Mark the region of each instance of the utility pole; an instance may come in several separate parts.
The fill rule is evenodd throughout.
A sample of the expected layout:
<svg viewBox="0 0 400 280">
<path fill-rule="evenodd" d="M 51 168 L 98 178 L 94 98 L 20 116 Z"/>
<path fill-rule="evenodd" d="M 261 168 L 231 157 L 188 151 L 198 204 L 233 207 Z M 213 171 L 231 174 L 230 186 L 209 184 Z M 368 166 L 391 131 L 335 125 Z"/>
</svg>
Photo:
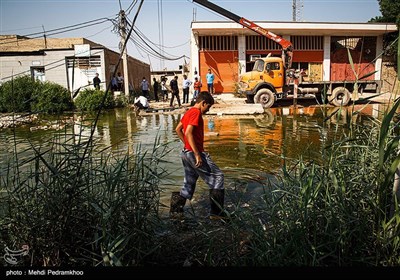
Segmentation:
<svg viewBox="0 0 400 280">
<path fill-rule="evenodd" d="M 303 5 L 302 0 L 293 0 L 292 3 L 292 21 L 294 22 L 301 21 L 302 19 L 302 11 Z"/>
<path fill-rule="evenodd" d="M 126 36 L 126 23 L 125 12 L 121 8 L 120 13 L 120 30 L 121 34 L 120 51 L 122 51 L 123 69 L 124 85 L 124 94 L 129 96 L 129 83 L 128 66 L 128 62 L 127 47 L 126 47 L 122 50 L 123 46 L 124 46 L 127 39 Z"/>
</svg>

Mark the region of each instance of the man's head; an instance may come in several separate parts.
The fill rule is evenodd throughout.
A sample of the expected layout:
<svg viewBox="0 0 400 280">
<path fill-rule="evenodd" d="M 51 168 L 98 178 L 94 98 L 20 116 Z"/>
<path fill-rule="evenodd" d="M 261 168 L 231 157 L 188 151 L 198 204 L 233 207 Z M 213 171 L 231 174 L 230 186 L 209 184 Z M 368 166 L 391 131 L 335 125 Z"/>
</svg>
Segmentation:
<svg viewBox="0 0 400 280">
<path fill-rule="evenodd" d="M 212 95 L 207 91 L 203 91 L 199 93 L 197 97 L 195 106 L 200 109 L 202 114 L 204 114 L 208 112 L 211 107 L 214 103 L 214 99 Z"/>
</svg>

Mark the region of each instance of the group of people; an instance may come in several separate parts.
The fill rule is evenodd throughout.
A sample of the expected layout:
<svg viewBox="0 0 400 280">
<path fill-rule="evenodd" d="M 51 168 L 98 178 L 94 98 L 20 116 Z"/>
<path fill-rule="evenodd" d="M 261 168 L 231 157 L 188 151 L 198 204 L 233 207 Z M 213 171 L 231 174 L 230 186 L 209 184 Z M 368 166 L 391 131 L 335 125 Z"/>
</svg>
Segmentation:
<svg viewBox="0 0 400 280">
<path fill-rule="evenodd" d="M 172 106 L 173 104 L 174 97 L 176 97 L 179 106 L 181 106 L 179 95 L 178 76 L 176 76 L 170 81 L 168 89 L 167 81 L 167 77 L 163 77 L 159 83 L 154 77 L 153 80 L 153 86 L 154 98 L 156 102 L 159 102 L 159 98 L 158 94 L 160 88 L 162 97 L 163 102 L 168 100 L 168 90 L 172 93 L 170 105 Z M 193 96 L 192 100 L 195 101 L 202 87 L 201 79 L 197 72 L 198 71 L 194 71 L 194 83 L 186 76 L 188 75 L 183 75 L 182 90 L 183 88 L 183 103 L 189 103 L 189 95 L 190 87 L 193 83 Z M 111 89 L 114 91 L 123 91 L 124 85 L 124 79 L 120 72 L 118 72 L 117 76 L 113 76 L 111 80 Z M 207 91 L 213 95 L 214 93 L 214 81 L 215 77 L 210 68 L 206 75 L 207 87 Z M 150 99 L 149 93 L 150 85 L 144 76 L 141 82 L 142 95 L 147 98 Z M 95 89 L 99 90 L 101 82 L 98 72 L 93 79 L 93 85 Z"/>
<path fill-rule="evenodd" d="M 123 91 L 124 85 L 124 79 L 121 73 L 119 71 L 117 76 L 113 76 L 111 80 L 111 90 L 114 91 Z M 96 90 L 100 90 L 101 79 L 99 78 L 99 74 L 97 73 L 96 72 L 95 76 L 92 81 L 93 81 L 93 86 Z"/>
<path fill-rule="evenodd" d="M 159 83 L 154 77 L 152 87 L 153 87 L 154 99 L 157 103 L 160 101 L 159 96 L 159 90 L 161 90 L 162 101 L 168 101 L 168 92 L 171 92 L 170 105 L 172 108 L 173 106 L 175 98 L 180 108 L 181 102 L 179 93 L 178 76 L 174 76 L 174 77 L 167 85 L 167 78 L 163 76 Z M 201 91 L 202 85 L 201 79 L 197 72 L 198 71 L 194 71 L 193 82 L 189 79 L 187 75 L 183 75 L 183 80 L 181 85 L 183 93 L 183 98 L 182 103 L 189 103 L 189 99 L 190 89 L 193 84 L 193 88 L 192 105 L 194 105 L 198 95 Z M 215 77 L 210 68 L 206 76 L 207 86 L 207 90 L 212 96 L 214 93 L 214 81 Z M 150 85 L 144 76 L 141 83 L 142 95 L 149 99 L 150 98 L 149 93 Z"/>
</svg>

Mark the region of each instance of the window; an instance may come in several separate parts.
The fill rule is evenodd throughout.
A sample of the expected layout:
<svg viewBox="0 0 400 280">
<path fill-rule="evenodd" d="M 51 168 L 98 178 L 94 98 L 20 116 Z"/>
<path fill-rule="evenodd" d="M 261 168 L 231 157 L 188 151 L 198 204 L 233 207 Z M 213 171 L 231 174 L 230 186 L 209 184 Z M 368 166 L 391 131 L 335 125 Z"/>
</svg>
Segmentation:
<svg viewBox="0 0 400 280">
<path fill-rule="evenodd" d="M 45 82 L 45 69 L 42 65 L 42 67 L 31 67 L 31 77 L 35 80 L 42 81 L 40 82 Z"/>
<path fill-rule="evenodd" d="M 73 68 L 73 64 L 76 68 L 85 69 L 87 69 L 101 66 L 101 61 L 100 56 L 93 56 L 89 57 L 78 57 L 72 58 L 74 57 L 68 57 L 67 60 L 67 67 L 69 68 Z"/>
<path fill-rule="evenodd" d="M 274 62 L 272 63 L 268 63 L 266 70 L 267 69 L 269 68 L 270 72 L 272 70 L 279 70 L 280 68 L 280 64 L 278 62 Z"/>
<path fill-rule="evenodd" d="M 309 66 L 309 63 L 307 62 L 293 62 L 292 65 L 292 69 L 299 70 L 308 70 Z"/>
<path fill-rule="evenodd" d="M 238 49 L 237 44 L 237 36 L 200 36 L 199 39 L 199 46 L 200 50 L 236 50 Z"/>
<path fill-rule="evenodd" d="M 279 44 L 272 40 L 262 36 L 253 35 L 251 36 L 246 36 L 246 49 L 251 51 L 256 50 L 264 51 L 279 50 L 282 48 Z"/>
<path fill-rule="evenodd" d="M 264 61 L 260 59 L 258 61 L 257 59 L 254 65 L 253 70 L 256 71 L 262 72 L 264 69 Z"/>
<path fill-rule="evenodd" d="M 291 36 L 291 40 L 293 44 L 293 48 L 296 50 L 323 50 L 323 36 Z"/>
</svg>

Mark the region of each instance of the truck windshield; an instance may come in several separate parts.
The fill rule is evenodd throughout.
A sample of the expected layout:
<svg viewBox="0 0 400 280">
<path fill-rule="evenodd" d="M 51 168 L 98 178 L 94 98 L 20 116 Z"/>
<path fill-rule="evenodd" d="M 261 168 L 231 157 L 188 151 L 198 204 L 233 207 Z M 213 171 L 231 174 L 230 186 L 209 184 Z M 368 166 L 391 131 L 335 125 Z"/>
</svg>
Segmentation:
<svg viewBox="0 0 400 280">
<path fill-rule="evenodd" d="M 264 61 L 260 59 L 259 59 L 257 60 L 256 60 L 254 65 L 253 70 L 254 71 L 262 72 L 264 69 Z"/>
</svg>

